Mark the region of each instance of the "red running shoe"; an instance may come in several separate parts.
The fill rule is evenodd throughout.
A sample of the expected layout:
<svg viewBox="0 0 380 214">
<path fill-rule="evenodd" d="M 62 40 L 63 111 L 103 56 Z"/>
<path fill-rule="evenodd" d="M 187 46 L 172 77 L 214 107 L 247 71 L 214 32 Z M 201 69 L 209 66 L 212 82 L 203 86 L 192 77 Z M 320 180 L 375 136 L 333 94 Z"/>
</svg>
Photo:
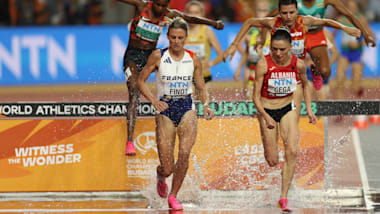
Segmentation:
<svg viewBox="0 0 380 214">
<path fill-rule="evenodd" d="M 278 208 L 279 206 L 282 210 L 282 211 L 286 212 L 290 212 L 292 211 L 288 206 L 288 202 L 287 198 L 283 198 L 279 200 L 278 203 Z"/>
</svg>

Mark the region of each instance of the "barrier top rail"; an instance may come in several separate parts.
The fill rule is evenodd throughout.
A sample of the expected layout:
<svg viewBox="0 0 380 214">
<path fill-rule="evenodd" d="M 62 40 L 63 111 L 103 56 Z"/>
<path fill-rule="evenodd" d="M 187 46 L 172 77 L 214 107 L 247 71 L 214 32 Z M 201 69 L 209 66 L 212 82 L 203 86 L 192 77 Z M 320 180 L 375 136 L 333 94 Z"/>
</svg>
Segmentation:
<svg viewBox="0 0 380 214">
<path fill-rule="evenodd" d="M 120 117 L 126 115 L 128 102 L 16 102 L 12 103 L 0 103 L 0 119 L 12 118 L 35 117 Z M 367 115 L 380 114 L 380 100 L 354 100 L 352 101 L 320 101 L 312 102 L 312 108 L 314 113 L 318 116 L 351 115 Z M 220 101 L 216 102 L 212 102 L 208 105 L 214 110 L 216 116 L 252 116 L 256 115 L 256 109 L 254 103 L 246 101 Z M 153 116 L 156 111 L 151 103 L 143 102 L 138 106 L 138 116 L 143 117 Z M 197 101 L 194 106 L 198 112 L 198 116 L 202 116 L 203 112 L 203 105 Z M 306 108 L 304 103 L 302 103 L 301 110 L 301 115 L 306 115 Z"/>
</svg>

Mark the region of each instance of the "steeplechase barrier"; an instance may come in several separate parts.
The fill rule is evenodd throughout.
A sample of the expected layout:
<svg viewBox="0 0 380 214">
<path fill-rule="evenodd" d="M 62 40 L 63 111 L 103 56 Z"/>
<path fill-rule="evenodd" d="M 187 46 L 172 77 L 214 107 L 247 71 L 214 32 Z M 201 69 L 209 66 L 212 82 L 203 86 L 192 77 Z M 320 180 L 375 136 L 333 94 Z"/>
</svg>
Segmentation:
<svg viewBox="0 0 380 214">
<path fill-rule="evenodd" d="M 13 198 L 21 193 L 25 195 L 36 194 L 40 197 L 65 194 L 87 197 L 104 196 L 104 192 L 108 192 L 108 197 L 130 197 L 142 197 L 139 192 L 151 186 L 155 177 L 155 168 L 158 164 L 157 150 L 155 144 L 155 122 L 152 116 L 156 113 L 151 103 L 142 102 L 139 106 L 134 139 L 137 152 L 137 157 L 128 157 L 124 156 L 126 133 L 126 125 L 125 118 L 128 102 L 70 102 L 66 103 L 48 102 L 15 102 L 13 103 L 0 103 L 0 137 L 1 141 L 0 178 L 0 191 L 5 198 Z M 188 177 L 199 184 L 199 190 L 223 196 L 226 191 L 240 192 L 248 190 L 265 190 L 279 183 L 281 164 L 277 167 L 271 168 L 265 162 L 258 122 L 254 116 L 257 110 L 252 102 L 240 101 L 210 102 L 210 107 L 214 110 L 216 118 L 210 121 L 199 119 L 197 142 L 193 148 Z M 313 112 L 321 118 L 316 125 L 309 124 L 307 117 L 300 119 L 300 139 L 295 180 L 295 185 L 303 190 L 304 195 L 320 196 L 326 192 L 332 197 L 363 197 L 362 190 L 325 190 L 327 139 L 328 128 L 326 116 L 343 115 L 380 115 L 380 101 L 364 101 L 320 101 L 312 103 Z M 199 116 L 202 116 L 202 103 L 194 103 Z M 284 152 L 280 145 L 280 162 L 283 162 Z M 303 103 L 301 110 L 302 115 L 306 115 L 306 109 Z"/>
<path fill-rule="evenodd" d="M 24 117 L 28 118 L 33 117 L 108 117 L 122 117 L 126 115 L 128 102 L 56 102 L 15 102 L 13 103 L 0 103 L 0 114 L 2 117 L 17 118 Z M 312 102 L 312 111 L 318 116 L 351 115 L 376 115 L 380 114 L 380 101 L 376 100 L 337 101 L 320 101 Z M 256 115 L 256 109 L 253 102 L 241 101 L 222 101 L 218 102 L 210 102 L 210 106 L 214 111 L 216 116 L 252 116 Z M 138 106 L 137 112 L 138 116 L 142 117 L 153 116 L 155 113 L 155 109 L 151 103 L 143 102 Z M 203 105 L 198 102 L 194 104 L 198 111 L 198 115 L 202 116 Z M 306 106 L 302 102 L 301 115 L 306 115 Z"/>
</svg>

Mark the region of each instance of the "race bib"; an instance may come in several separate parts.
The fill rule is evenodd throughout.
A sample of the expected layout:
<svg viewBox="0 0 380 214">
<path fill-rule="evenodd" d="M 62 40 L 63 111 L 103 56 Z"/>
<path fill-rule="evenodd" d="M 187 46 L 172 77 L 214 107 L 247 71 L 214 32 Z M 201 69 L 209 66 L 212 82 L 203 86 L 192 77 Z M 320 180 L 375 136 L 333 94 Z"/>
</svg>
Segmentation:
<svg viewBox="0 0 380 214">
<path fill-rule="evenodd" d="M 296 90 L 297 84 L 297 80 L 294 78 L 284 78 L 280 79 L 269 79 L 268 82 L 268 92 L 278 97 L 283 97 L 288 95 L 292 93 Z"/>
<path fill-rule="evenodd" d="M 138 24 L 136 28 L 136 35 L 140 38 L 146 41 L 152 42 L 156 42 L 158 39 L 163 29 L 163 26 L 158 25 L 147 22 L 141 19 L 140 19 Z"/>
<path fill-rule="evenodd" d="M 294 55 L 298 57 L 303 57 L 304 55 L 304 40 L 292 40 L 292 46 L 291 53 Z"/>
<path fill-rule="evenodd" d="M 192 93 L 192 84 L 193 78 L 192 73 L 187 73 L 186 75 L 186 68 L 182 68 L 182 71 L 180 67 L 179 66 L 179 70 L 180 70 L 185 74 L 183 75 L 173 75 L 169 73 L 171 72 L 165 73 L 161 73 L 161 81 L 164 82 L 164 86 L 163 91 L 165 95 L 169 95 L 174 97 L 183 96 L 187 95 Z"/>
<path fill-rule="evenodd" d="M 203 44 L 186 44 L 185 47 L 185 49 L 187 49 L 195 53 L 199 56 L 201 60 L 204 60 L 205 58 L 205 45 Z"/>
<path fill-rule="evenodd" d="M 169 85 L 168 89 L 166 93 L 167 95 L 174 96 L 184 96 L 189 94 L 189 88 L 191 83 L 192 85 L 192 82 L 186 81 L 177 81 L 173 82 L 170 82 Z"/>
</svg>

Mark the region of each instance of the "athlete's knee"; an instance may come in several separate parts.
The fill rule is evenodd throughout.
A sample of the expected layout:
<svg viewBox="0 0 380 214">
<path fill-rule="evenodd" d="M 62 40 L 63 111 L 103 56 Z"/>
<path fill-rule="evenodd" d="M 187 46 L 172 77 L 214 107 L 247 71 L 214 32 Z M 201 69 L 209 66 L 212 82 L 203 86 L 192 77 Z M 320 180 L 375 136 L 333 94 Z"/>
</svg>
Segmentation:
<svg viewBox="0 0 380 214">
<path fill-rule="evenodd" d="M 291 161 L 296 159 L 297 155 L 297 148 L 287 148 L 285 152 L 286 154 L 286 159 Z"/>
<path fill-rule="evenodd" d="M 174 170 L 174 164 L 166 164 L 162 166 L 159 166 L 157 170 L 157 171 L 160 176 L 165 177 L 169 177 L 172 173 Z"/>
<path fill-rule="evenodd" d="M 138 100 L 140 95 L 140 91 L 136 89 L 131 89 L 133 90 L 129 90 L 129 100 L 132 101 L 136 101 Z"/>
<path fill-rule="evenodd" d="M 164 168 L 163 173 L 164 177 L 168 177 L 173 173 L 174 169 L 174 168 L 175 167 L 172 166 Z"/>
<path fill-rule="evenodd" d="M 319 71 L 322 77 L 325 79 L 329 78 L 331 74 L 331 67 L 329 66 L 321 66 L 319 69 Z"/>
<path fill-rule="evenodd" d="M 279 159 L 278 156 L 274 157 L 271 157 L 265 156 L 267 162 L 270 167 L 274 167 L 275 166 L 279 163 Z"/>
<path fill-rule="evenodd" d="M 267 164 L 268 163 L 270 167 L 275 167 L 278 163 L 279 162 L 278 159 L 274 159 L 272 160 L 267 160 Z"/>
</svg>

